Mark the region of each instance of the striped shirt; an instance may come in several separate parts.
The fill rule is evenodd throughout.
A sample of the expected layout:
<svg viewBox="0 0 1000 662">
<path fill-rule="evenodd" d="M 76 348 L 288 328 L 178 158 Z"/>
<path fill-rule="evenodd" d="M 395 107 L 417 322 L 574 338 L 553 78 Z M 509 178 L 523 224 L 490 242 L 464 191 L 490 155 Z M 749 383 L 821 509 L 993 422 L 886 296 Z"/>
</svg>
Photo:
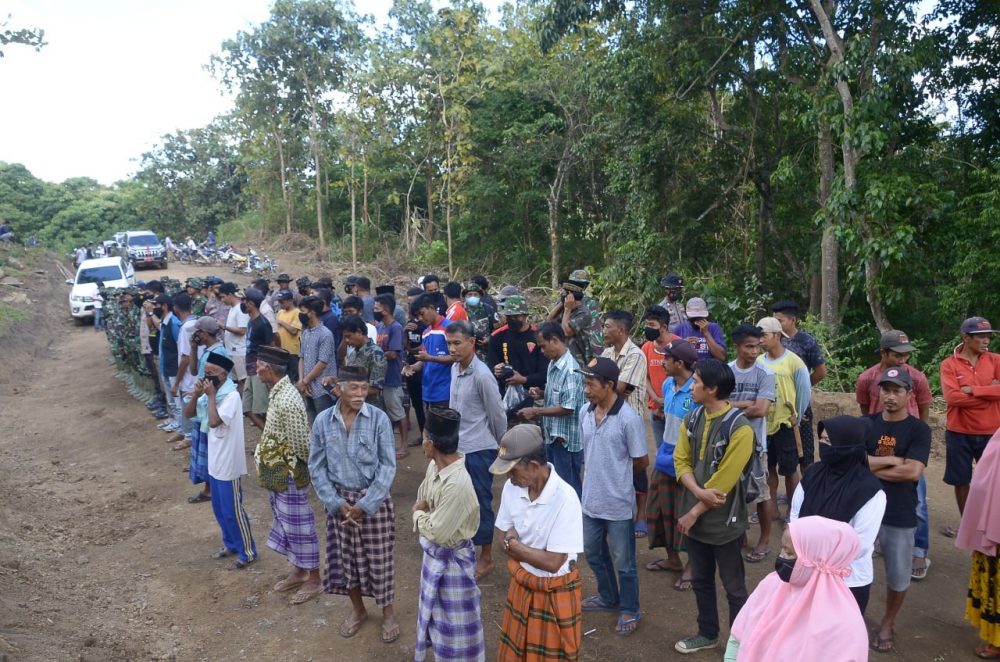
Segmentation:
<svg viewBox="0 0 1000 662">
<path fill-rule="evenodd" d="M 646 391 L 647 365 L 646 355 L 629 338 L 618 353 L 613 346 L 604 350 L 601 357 L 613 359 L 620 370 L 619 381 L 632 386 L 634 390 L 627 398 L 626 402 L 635 412 L 642 416 L 645 409 Z"/>
<path fill-rule="evenodd" d="M 542 416 L 542 426 L 546 436 L 546 443 L 551 443 L 557 438 L 565 439 L 565 449 L 570 452 L 579 452 L 583 448 L 579 414 L 584 403 L 583 378 L 577 371 L 580 366 L 570 352 L 566 351 L 561 358 L 549 363 L 545 388 L 544 407 L 559 407 L 570 410 L 572 413 L 566 416 Z"/>
</svg>

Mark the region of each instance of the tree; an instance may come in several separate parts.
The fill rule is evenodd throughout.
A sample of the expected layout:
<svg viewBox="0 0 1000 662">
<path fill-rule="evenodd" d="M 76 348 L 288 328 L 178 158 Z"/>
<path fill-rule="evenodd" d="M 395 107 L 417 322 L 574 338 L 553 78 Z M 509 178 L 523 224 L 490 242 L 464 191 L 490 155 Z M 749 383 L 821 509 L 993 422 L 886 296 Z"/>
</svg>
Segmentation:
<svg viewBox="0 0 1000 662">
<path fill-rule="evenodd" d="M 48 43 L 44 41 L 44 30 L 39 28 L 14 28 L 10 27 L 10 21 L 11 17 L 9 14 L 6 21 L 0 21 L 0 58 L 4 57 L 5 48 L 10 45 L 23 45 L 31 47 L 37 52 Z"/>
</svg>

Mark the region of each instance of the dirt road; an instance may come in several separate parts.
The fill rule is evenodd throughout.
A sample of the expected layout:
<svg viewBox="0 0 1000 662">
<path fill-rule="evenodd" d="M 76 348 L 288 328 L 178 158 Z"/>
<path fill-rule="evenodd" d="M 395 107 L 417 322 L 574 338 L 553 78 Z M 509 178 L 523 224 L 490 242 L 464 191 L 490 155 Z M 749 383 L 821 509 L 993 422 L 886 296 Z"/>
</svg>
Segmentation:
<svg viewBox="0 0 1000 662">
<path fill-rule="evenodd" d="M 392 494 L 397 506 L 397 608 L 403 635 L 394 645 L 378 642 L 378 620 L 373 617 L 351 641 L 340 638 L 336 629 L 348 610 L 346 598 L 325 596 L 297 608 L 269 589 L 286 570 L 285 560 L 265 547 L 271 516 L 265 492 L 248 477 L 243 485 L 261 560 L 243 572 L 230 571 L 209 556 L 219 545 L 219 534 L 208 503 L 189 505 L 185 498 L 194 492 L 186 476 L 187 453 L 172 451 L 142 404 L 132 399 L 112 375 L 104 339 L 89 328 L 74 327 L 58 306 L 52 306 L 32 330 L 22 327 L 19 339 L 0 341 L 0 356 L 7 372 L 0 380 L 0 493 L 5 496 L 0 512 L 0 660 L 404 660 L 412 658 L 420 553 L 407 516 L 426 463 L 416 452 L 400 464 Z M 917 661 L 974 659 L 975 631 L 962 620 L 968 559 L 935 531 L 957 517 L 953 499 L 941 481 L 944 460 L 935 457 L 930 466 L 933 565 L 927 580 L 913 585 L 897 626 L 897 659 Z M 694 596 L 670 590 L 674 576 L 640 570 L 644 618 L 635 636 L 625 640 L 613 635 L 613 615 L 586 616 L 584 659 L 628 661 L 674 658 L 673 642 L 694 631 Z M 507 575 L 499 566 L 482 584 L 488 659 L 494 659 Z M 883 573 L 879 566 L 867 619 L 873 628 L 884 607 Z M 772 567 L 769 561 L 747 569 L 751 587 Z M 640 543 L 639 568 L 655 557 Z M 206 272 L 170 266 L 173 277 Z M 695 660 L 719 660 L 722 651 L 689 656 Z M 257 435 L 248 431 L 247 450 L 251 454 Z M 54 285 L 48 291 L 62 303 L 64 293 Z M 594 590 L 584 563 L 587 594 Z"/>
</svg>

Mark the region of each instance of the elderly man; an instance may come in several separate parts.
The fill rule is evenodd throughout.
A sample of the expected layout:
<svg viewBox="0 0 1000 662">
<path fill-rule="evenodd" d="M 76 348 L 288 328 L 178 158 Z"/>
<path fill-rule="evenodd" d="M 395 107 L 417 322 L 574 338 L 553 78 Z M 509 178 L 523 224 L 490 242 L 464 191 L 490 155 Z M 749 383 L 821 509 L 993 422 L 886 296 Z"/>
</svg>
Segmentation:
<svg viewBox="0 0 1000 662">
<path fill-rule="evenodd" d="M 425 661 L 428 647 L 433 647 L 436 661 L 472 662 L 485 660 L 485 647 L 480 608 L 480 591 L 475 580 L 475 549 L 470 539 L 480 524 L 472 480 L 465 468 L 464 456 L 458 451 L 461 415 L 452 409 L 431 406 L 428 412 L 423 444 L 425 456 L 430 460 L 413 507 L 413 525 L 423 551 L 417 626 L 417 636 L 414 658 L 415 662 Z"/>
<path fill-rule="evenodd" d="M 337 404 L 319 414 L 313 424 L 309 462 L 310 475 L 317 495 L 324 505 L 327 513 L 327 571 L 324 584 L 325 592 L 350 596 L 353 610 L 340 626 L 340 635 L 347 638 L 355 635 L 368 616 L 361 596 L 373 597 L 383 613 L 381 641 L 390 643 L 398 639 L 400 631 L 393 609 L 394 593 L 394 564 L 393 553 L 395 537 L 394 508 L 389 492 L 396 471 L 395 450 L 391 424 L 386 414 L 365 402 L 369 386 L 369 374 L 357 368 L 344 366 L 339 373 L 335 393 L 339 398 Z"/>
<path fill-rule="evenodd" d="M 264 428 L 254 454 L 259 484 L 267 490 L 274 517 L 273 524 L 267 542 L 268 547 L 285 556 L 294 570 L 274 586 L 276 593 L 299 589 L 289 601 L 292 605 L 305 603 L 321 593 L 319 543 L 307 490 L 310 480 L 308 468 L 309 446 L 309 430 L 304 403 L 287 373 L 292 356 L 286 350 L 273 347 L 263 347 L 258 354 L 258 376 L 270 391 L 268 410 Z"/>
<path fill-rule="evenodd" d="M 495 527 L 504 535 L 504 548 L 508 555 L 508 570 L 511 576 L 503 618 L 497 662 L 556 660 L 579 660 L 582 635 L 581 582 L 576 559 L 584 550 L 581 506 L 575 490 L 561 478 L 546 458 L 545 444 L 538 426 L 522 424 L 511 428 L 501 440 L 498 458 L 491 467 L 493 474 L 510 474 L 510 478 L 504 486 Z"/>
<path fill-rule="evenodd" d="M 451 367 L 450 405 L 461 414 L 459 450 L 464 457 L 464 462 L 473 483 L 478 501 L 480 526 L 472 542 L 482 548 L 476 566 L 476 580 L 493 569 L 492 551 L 494 514 L 492 504 L 493 476 L 488 469 L 497 456 L 498 441 L 507 429 L 507 417 L 493 373 L 476 355 L 476 332 L 470 321 L 457 321 L 446 327 L 446 337 L 450 355 L 457 360 Z"/>
</svg>

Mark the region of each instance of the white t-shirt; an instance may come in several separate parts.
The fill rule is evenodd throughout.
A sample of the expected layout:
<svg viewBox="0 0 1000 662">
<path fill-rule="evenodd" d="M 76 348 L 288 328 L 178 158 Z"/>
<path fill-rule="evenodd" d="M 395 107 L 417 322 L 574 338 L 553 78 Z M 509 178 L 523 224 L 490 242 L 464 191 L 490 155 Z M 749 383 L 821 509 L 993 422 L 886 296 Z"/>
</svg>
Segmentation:
<svg viewBox="0 0 1000 662">
<path fill-rule="evenodd" d="M 224 334 L 224 345 L 230 356 L 245 356 L 246 352 L 247 338 L 247 334 L 239 335 L 226 330 Z M 231 306 L 227 316 L 226 326 L 232 328 L 242 328 L 247 329 L 249 324 L 249 315 L 241 311 L 239 305 Z"/>
<path fill-rule="evenodd" d="M 239 391 L 233 391 L 224 397 L 222 402 L 216 406 L 222 422 L 219 426 L 208 429 L 208 470 L 210 475 L 217 480 L 234 480 L 247 473 L 247 466 L 244 435 L 242 401 Z"/>
<path fill-rule="evenodd" d="M 562 576 L 570 571 L 570 561 L 576 561 L 578 555 L 584 551 L 581 504 L 573 488 L 560 478 L 551 463 L 548 463 L 550 474 L 545 486 L 534 502 L 529 501 L 528 489 L 516 486 L 509 480 L 505 483 L 501 497 L 501 502 L 495 525 L 502 533 L 513 527 L 517 532 L 521 543 L 527 546 L 552 552 L 567 554 L 567 560 L 555 574 L 545 571 L 521 561 L 522 568 L 534 575 L 540 577 Z"/>
<path fill-rule="evenodd" d="M 93 306 L 95 310 L 103 308 L 103 296 L 96 290 L 93 296 Z"/>
<path fill-rule="evenodd" d="M 880 529 L 886 505 L 886 496 L 884 490 L 879 490 L 866 504 L 859 509 L 849 523 L 859 537 L 860 545 L 858 554 L 851 564 L 851 575 L 844 581 L 848 587 L 860 587 L 873 583 L 873 560 L 874 544 Z M 790 521 L 795 521 L 798 517 L 804 498 L 804 492 L 801 482 L 796 488 L 790 506 Z"/>
<path fill-rule="evenodd" d="M 181 326 L 177 342 L 178 350 L 178 365 L 184 356 L 189 356 L 189 365 L 192 360 L 196 364 L 202 348 L 198 349 L 199 354 L 190 358 L 191 342 L 191 337 L 195 330 L 197 319 L 194 315 L 190 315 Z M 185 369 L 184 375 L 177 375 L 180 379 L 179 391 L 182 393 L 189 393 L 194 390 L 194 385 L 196 381 L 196 376 L 191 374 L 190 369 Z"/>
<path fill-rule="evenodd" d="M 273 333 L 277 334 L 279 329 L 275 312 L 269 302 L 265 299 L 261 304 L 260 308 L 260 312 L 270 324 Z"/>
</svg>

